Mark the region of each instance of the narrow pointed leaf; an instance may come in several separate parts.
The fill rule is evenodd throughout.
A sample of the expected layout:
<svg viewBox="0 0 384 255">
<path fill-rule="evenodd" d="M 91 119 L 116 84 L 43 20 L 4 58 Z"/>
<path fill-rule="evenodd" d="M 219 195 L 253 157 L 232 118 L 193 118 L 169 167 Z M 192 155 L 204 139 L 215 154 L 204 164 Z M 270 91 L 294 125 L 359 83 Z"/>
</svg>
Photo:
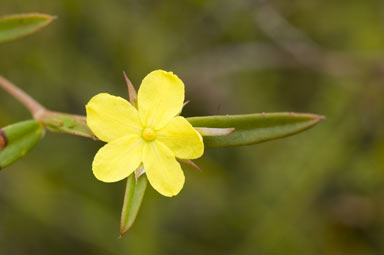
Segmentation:
<svg viewBox="0 0 384 255">
<path fill-rule="evenodd" d="M 226 136 L 204 136 L 204 143 L 206 147 L 225 147 L 247 145 L 259 143 L 292 135 L 303 131 L 312 127 L 322 120 L 323 116 L 312 114 L 286 113 L 262 113 L 260 114 L 232 115 L 197 117 L 187 118 L 190 123 L 195 127 L 222 128 L 235 128 L 234 132 Z"/>
<path fill-rule="evenodd" d="M 140 176 L 136 182 L 134 174 L 131 174 L 128 178 L 125 192 L 123 205 L 121 217 L 120 230 L 120 236 L 122 236 L 130 229 L 133 224 L 135 220 L 141 205 L 145 192 L 147 185 L 147 179 L 146 175 Z"/>
<path fill-rule="evenodd" d="M 0 169 L 5 168 L 24 156 L 28 151 L 34 147 L 43 136 L 44 132 L 43 126 L 38 122 L 34 120 L 29 120 L 10 125 L 2 129 L 0 133 L 1 138 L 0 141 L 0 159 Z"/>
<path fill-rule="evenodd" d="M 38 31 L 46 26 L 53 21 L 55 17 L 49 15 L 43 14 L 34 13 L 30 14 L 26 14 L 12 15 L 0 17 L 0 42 L 6 42 L 18 39 L 32 34 Z"/>
</svg>

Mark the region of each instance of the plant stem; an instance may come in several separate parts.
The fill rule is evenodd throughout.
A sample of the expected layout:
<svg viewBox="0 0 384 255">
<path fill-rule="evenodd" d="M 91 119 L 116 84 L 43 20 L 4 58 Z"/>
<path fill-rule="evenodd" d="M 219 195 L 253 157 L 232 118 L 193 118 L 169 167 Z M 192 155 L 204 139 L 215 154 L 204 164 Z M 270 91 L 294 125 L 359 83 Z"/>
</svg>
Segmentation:
<svg viewBox="0 0 384 255">
<path fill-rule="evenodd" d="M 12 83 L 8 80 L 1 76 L 0 77 L 0 87 L 14 97 L 26 107 L 31 113 L 35 119 L 39 119 L 39 116 L 45 113 L 46 109 L 39 103 L 25 92 Z"/>
</svg>

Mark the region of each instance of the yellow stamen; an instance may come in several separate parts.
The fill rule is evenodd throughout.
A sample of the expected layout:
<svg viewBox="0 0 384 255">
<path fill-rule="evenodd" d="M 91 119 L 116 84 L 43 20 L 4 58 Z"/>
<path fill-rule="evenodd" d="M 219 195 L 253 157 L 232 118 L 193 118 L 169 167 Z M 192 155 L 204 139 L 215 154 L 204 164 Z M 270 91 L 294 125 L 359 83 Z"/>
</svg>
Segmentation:
<svg viewBox="0 0 384 255">
<path fill-rule="evenodd" d="M 142 135 L 145 140 L 150 141 L 154 140 L 156 137 L 156 133 L 150 128 L 145 128 L 143 131 Z"/>
</svg>

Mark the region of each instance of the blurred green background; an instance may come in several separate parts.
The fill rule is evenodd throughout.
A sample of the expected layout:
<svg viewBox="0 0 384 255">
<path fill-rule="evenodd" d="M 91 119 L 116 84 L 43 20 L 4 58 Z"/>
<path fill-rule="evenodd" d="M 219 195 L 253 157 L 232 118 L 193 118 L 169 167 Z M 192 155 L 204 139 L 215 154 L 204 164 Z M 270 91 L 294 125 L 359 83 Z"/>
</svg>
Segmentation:
<svg viewBox="0 0 384 255">
<path fill-rule="evenodd" d="M 0 73 L 24 89 L 51 110 L 85 114 L 84 104 L 94 95 L 102 91 L 125 97 L 127 93 L 122 74 L 124 69 L 137 88 L 146 73 L 159 68 L 175 72 L 186 83 L 186 96 L 191 102 L 184 111 L 184 116 L 285 111 L 308 112 L 326 115 L 327 119 L 311 130 L 293 137 L 248 147 L 208 150 L 202 159 L 197 160 L 203 172 L 185 166 L 186 185 L 176 198 L 165 198 L 149 187 L 135 225 L 122 239 L 118 239 L 120 213 L 125 183 L 106 184 L 98 181 L 92 176 L 91 163 L 94 155 L 102 143 L 75 136 L 48 133 L 39 145 L 23 159 L 0 173 L 0 254 L 384 254 L 384 99 L 384 4 L 382 0 L 341 0 L 337 1 L 293 0 L 289 1 L 199 0 L 142 1 L 114 0 L 1 0 L 0 14 L 41 12 L 59 16 L 55 22 L 38 34 L 23 40 L 0 45 Z M 17 101 L 0 90 L 0 127 L 31 117 Z"/>
</svg>

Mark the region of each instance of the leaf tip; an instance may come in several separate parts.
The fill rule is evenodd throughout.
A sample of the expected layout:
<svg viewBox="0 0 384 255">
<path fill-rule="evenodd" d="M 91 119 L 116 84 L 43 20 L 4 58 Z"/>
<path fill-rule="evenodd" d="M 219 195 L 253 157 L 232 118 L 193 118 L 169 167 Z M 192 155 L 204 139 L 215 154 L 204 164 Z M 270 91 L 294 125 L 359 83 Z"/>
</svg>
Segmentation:
<svg viewBox="0 0 384 255">
<path fill-rule="evenodd" d="M 132 83 L 128 77 L 125 71 L 123 71 L 123 74 L 126 84 L 128 88 L 129 100 L 132 105 L 136 107 L 137 105 L 137 93 Z"/>
<path fill-rule="evenodd" d="M 318 123 L 326 118 L 324 115 L 314 114 L 309 114 L 305 113 L 307 114 L 299 114 L 301 115 L 305 115 L 311 123 L 308 128 L 312 127 L 318 124 Z M 294 114 L 296 114 L 295 112 Z"/>
<path fill-rule="evenodd" d="M 321 121 L 322 120 L 326 119 L 326 117 L 327 116 L 314 114 L 312 115 L 315 121 L 315 123 L 317 123 Z"/>
<path fill-rule="evenodd" d="M 130 230 L 133 225 L 133 221 L 132 224 L 126 225 L 125 227 L 122 223 L 120 226 L 120 228 L 119 239 L 123 238 L 124 235 Z"/>
<path fill-rule="evenodd" d="M 124 227 L 123 222 L 120 226 L 120 228 L 119 239 L 120 239 L 129 231 L 133 224 L 133 221 L 132 224 L 125 226 Z"/>
<path fill-rule="evenodd" d="M 41 13 L 36 12 L 38 13 L 34 13 L 26 14 L 26 16 L 39 16 L 45 18 L 49 20 L 53 20 L 57 18 L 57 16 L 55 15 L 53 15 Z"/>
<path fill-rule="evenodd" d="M 179 162 L 190 166 L 194 168 L 199 171 L 202 171 L 200 167 L 195 163 L 191 160 L 185 159 L 177 159 Z"/>
<path fill-rule="evenodd" d="M 233 133 L 234 131 L 235 133 L 235 128 L 229 128 L 228 133 L 228 135 Z"/>
<path fill-rule="evenodd" d="M 1 31 L 2 35 L 0 39 L 1 43 L 6 42 L 15 41 L 14 40 L 23 38 L 31 35 L 39 31 L 47 26 L 54 20 L 58 17 L 56 16 L 39 13 L 26 13 L 22 14 L 15 14 L 0 16 Z"/>
<path fill-rule="evenodd" d="M 326 119 L 326 116 L 317 114 L 307 113 L 300 113 L 290 112 L 289 114 L 292 116 L 302 116 L 314 121 L 315 125 L 316 124 L 322 120 Z"/>
<path fill-rule="evenodd" d="M 41 13 L 27 13 L 29 14 L 25 14 L 21 16 L 28 17 L 39 17 L 45 19 L 47 23 L 48 24 L 53 21 L 57 19 L 59 17 L 56 15 L 52 15 Z"/>
</svg>

